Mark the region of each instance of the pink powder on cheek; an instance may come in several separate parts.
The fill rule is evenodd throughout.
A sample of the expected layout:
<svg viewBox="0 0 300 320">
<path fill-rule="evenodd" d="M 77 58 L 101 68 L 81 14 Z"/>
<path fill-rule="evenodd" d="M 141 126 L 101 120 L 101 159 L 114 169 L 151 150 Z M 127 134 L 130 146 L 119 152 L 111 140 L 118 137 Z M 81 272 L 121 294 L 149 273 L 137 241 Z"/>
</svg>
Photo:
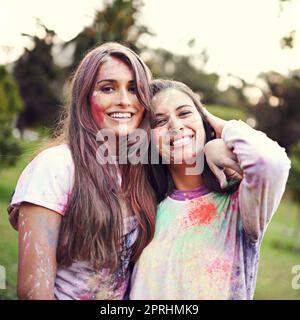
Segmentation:
<svg viewBox="0 0 300 320">
<path fill-rule="evenodd" d="M 95 96 L 92 96 L 90 100 L 91 108 L 91 110 L 93 118 L 98 125 L 101 126 L 101 123 L 102 125 L 104 119 L 103 108 L 97 102 Z"/>
</svg>

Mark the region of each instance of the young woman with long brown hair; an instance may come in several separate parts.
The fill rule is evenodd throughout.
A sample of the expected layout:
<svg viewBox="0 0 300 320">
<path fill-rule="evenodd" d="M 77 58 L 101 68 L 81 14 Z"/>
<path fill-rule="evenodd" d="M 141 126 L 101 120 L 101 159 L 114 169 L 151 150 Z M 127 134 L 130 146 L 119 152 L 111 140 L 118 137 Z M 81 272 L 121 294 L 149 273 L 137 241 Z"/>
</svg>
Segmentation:
<svg viewBox="0 0 300 320">
<path fill-rule="evenodd" d="M 18 295 L 20 299 L 124 299 L 130 275 L 130 262 L 135 261 L 153 236 L 155 215 L 155 196 L 149 184 L 142 164 L 120 166 L 114 163 L 99 164 L 97 153 L 99 149 L 98 132 L 102 129 L 108 129 L 119 138 L 129 135 L 137 127 L 149 130 L 149 107 L 150 103 L 149 84 L 151 77 L 150 71 L 137 55 L 128 48 L 116 43 L 106 43 L 92 50 L 83 59 L 72 78 L 71 91 L 62 132 L 55 141 L 33 159 L 21 174 L 12 199 L 9 211 L 12 224 L 19 230 Z"/>
<path fill-rule="evenodd" d="M 284 191 L 290 167 L 290 162 L 284 149 L 261 132 L 253 129 L 242 121 L 233 120 L 225 121 L 205 111 L 192 90 L 182 83 L 165 80 L 155 80 L 152 84 L 152 88 L 154 116 L 152 120 L 153 126 L 154 142 L 163 163 L 151 165 L 149 177 L 160 202 L 157 213 L 154 238 L 144 250 L 134 268 L 132 276 L 130 299 L 253 299 L 259 259 L 259 252 L 263 236 L 270 221 L 279 204 Z M 223 170 L 226 167 L 241 173 L 241 179 L 233 179 L 227 184 Z M 218 179 L 222 183 L 222 188 L 217 184 Z"/>
</svg>

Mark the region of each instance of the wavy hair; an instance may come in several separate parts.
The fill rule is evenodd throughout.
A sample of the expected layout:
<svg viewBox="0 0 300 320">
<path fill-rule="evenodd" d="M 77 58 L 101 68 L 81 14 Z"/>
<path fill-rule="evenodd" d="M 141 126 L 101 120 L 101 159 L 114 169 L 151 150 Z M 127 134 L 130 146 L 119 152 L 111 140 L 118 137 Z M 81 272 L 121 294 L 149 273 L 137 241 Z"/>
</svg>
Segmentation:
<svg viewBox="0 0 300 320">
<path fill-rule="evenodd" d="M 143 249 L 153 238 L 156 207 L 156 198 L 148 181 L 144 164 L 134 164 L 122 165 L 120 169 L 114 164 L 99 165 L 96 158 L 97 146 L 96 136 L 99 129 L 92 116 L 90 100 L 99 68 L 110 57 L 117 58 L 126 64 L 133 72 L 137 98 L 145 110 L 140 127 L 150 132 L 149 115 L 151 100 L 149 86 L 151 79 L 150 71 L 137 54 L 130 49 L 118 43 L 105 43 L 88 52 L 79 65 L 72 78 L 69 98 L 65 110 L 65 114 L 59 126 L 60 130 L 53 144 L 67 143 L 70 148 L 74 163 L 75 171 L 74 184 L 62 222 L 59 237 L 57 258 L 60 265 L 68 266 L 73 262 L 80 260 L 89 261 L 94 268 L 105 267 L 115 271 L 120 264 L 120 257 L 123 238 L 124 226 L 123 220 L 128 211 L 137 218 L 138 226 L 138 235 L 131 252 L 131 260 L 136 261 Z M 119 177 L 121 171 L 122 182 L 120 185 Z"/>
</svg>

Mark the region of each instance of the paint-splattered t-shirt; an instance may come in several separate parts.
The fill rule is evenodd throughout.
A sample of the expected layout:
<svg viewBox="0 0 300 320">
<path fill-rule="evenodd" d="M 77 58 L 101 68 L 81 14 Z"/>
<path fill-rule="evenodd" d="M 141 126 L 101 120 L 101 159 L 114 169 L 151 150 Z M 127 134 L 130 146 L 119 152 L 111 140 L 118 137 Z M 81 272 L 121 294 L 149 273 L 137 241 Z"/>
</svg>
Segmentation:
<svg viewBox="0 0 300 320">
<path fill-rule="evenodd" d="M 226 144 L 236 155 L 240 166 L 243 172 L 243 178 L 237 190 L 231 194 L 213 193 L 204 186 L 194 190 L 185 191 L 175 190 L 159 205 L 157 214 L 155 234 L 153 240 L 144 250 L 133 271 L 131 285 L 130 299 L 253 299 L 259 258 L 259 251 L 263 235 L 270 220 L 277 208 L 284 191 L 290 166 L 290 161 L 287 156 L 284 149 L 261 132 L 253 129 L 242 121 L 232 120 L 227 123 L 222 132 L 222 138 Z"/>
<path fill-rule="evenodd" d="M 74 165 L 71 153 L 67 144 L 61 145 L 49 148 L 43 151 L 29 163 L 22 173 L 19 179 L 10 204 L 10 221 L 17 230 L 19 205 L 23 202 L 29 202 L 53 210 L 59 214 L 64 215 L 73 186 L 74 176 Z M 116 272 L 112 273 L 107 269 L 95 270 L 86 261 L 78 261 L 67 267 L 58 266 L 55 282 L 54 295 L 56 299 L 70 300 L 109 299 L 122 299 L 125 297 L 131 273 L 130 261 L 132 246 L 137 237 L 137 221 L 133 216 L 124 217 L 124 231 L 122 239 L 122 248 L 120 257 L 121 261 L 121 266 Z"/>
</svg>

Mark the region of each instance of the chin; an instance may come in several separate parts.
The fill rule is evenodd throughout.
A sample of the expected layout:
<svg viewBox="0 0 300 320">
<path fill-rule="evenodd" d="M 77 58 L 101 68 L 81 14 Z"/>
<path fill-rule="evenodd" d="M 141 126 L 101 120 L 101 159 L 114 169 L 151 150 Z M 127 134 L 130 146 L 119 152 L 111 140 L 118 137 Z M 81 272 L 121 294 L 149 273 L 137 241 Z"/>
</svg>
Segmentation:
<svg viewBox="0 0 300 320">
<path fill-rule="evenodd" d="M 116 136 L 123 137 L 123 136 L 127 136 L 133 133 L 134 133 L 135 129 L 135 128 L 128 128 L 124 129 L 119 129 L 116 133 L 115 131 Z"/>
</svg>

